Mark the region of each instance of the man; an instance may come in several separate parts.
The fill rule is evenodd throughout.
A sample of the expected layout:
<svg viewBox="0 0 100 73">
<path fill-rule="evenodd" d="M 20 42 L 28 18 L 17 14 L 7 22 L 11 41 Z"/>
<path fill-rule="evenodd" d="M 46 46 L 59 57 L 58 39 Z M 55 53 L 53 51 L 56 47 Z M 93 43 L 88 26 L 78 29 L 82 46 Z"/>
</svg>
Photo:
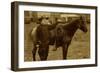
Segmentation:
<svg viewBox="0 0 100 73">
<path fill-rule="evenodd" d="M 51 25 L 51 23 L 48 16 L 41 16 L 43 17 L 39 18 L 39 23 L 42 25 Z"/>
</svg>

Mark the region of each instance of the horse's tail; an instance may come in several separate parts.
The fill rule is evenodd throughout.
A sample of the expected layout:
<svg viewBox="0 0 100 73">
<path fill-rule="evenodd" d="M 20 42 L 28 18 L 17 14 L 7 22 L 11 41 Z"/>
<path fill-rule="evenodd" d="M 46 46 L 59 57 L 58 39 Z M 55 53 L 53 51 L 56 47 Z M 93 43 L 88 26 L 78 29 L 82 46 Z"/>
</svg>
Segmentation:
<svg viewBox="0 0 100 73">
<path fill-rule="evenodd" d="M 33 41 L 31 40 L 33 40 L 32 37 L 32 33 L 33 29 L 31 29 L 29 33 L 29 40 Z"/>
<path fill-rule="evenodd" d="M 33 27 L 30 32 L 29 35 L 30 39 L 32 42 L 36 42 L 37 39 L 36 36 L 37 31 L 36 33 L 37 29 L 37 27 L 40 25 L 36 25 L 38 26 Z"/>
</svg>

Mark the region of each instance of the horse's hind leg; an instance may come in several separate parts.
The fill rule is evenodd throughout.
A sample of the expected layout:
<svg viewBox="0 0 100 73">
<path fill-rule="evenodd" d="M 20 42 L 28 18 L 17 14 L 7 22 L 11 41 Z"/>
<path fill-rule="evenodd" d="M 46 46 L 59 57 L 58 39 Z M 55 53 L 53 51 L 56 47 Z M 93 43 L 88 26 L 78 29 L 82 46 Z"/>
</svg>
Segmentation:
<svg viewBox="0 0 100 73">
<path fill-rule="evenodd" d="M 37 48 L 35 44 L 34 47 L 32 51 L 33 57 L 33 61 L 36 61 L 35 55 L 36 55 Z"/>
</svg>

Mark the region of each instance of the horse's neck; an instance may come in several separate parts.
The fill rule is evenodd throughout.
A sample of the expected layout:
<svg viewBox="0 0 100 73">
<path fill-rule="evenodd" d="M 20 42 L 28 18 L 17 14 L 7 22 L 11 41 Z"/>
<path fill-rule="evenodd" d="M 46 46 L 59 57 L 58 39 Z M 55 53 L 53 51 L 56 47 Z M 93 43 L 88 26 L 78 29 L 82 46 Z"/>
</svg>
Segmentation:
<svg viewBox="0 0 100 73">
<path fill-rule="evenodd" d="M 76 32 L 79 27 L 78 28 L 79 20 L 77 19 L 75 20 L 74 20 L 71 22 L 65 25 L 64 28 L 69 35 L 72 36 L 73 36 L 75 32 Z"/>
</svg>

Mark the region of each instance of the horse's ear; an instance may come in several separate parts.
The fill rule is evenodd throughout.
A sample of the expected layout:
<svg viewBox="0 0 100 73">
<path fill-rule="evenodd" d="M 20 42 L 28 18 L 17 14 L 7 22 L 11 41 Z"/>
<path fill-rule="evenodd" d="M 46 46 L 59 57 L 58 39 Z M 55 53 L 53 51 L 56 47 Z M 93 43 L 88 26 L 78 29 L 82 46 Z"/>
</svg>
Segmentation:
<svg viewBox="0 0 100 73">
<path fill-rule="evenodd" d="M 84 15 L 80 15 L 80 20 L 86 21 L 85 20 L 85 16 Z"/>
</svg>

